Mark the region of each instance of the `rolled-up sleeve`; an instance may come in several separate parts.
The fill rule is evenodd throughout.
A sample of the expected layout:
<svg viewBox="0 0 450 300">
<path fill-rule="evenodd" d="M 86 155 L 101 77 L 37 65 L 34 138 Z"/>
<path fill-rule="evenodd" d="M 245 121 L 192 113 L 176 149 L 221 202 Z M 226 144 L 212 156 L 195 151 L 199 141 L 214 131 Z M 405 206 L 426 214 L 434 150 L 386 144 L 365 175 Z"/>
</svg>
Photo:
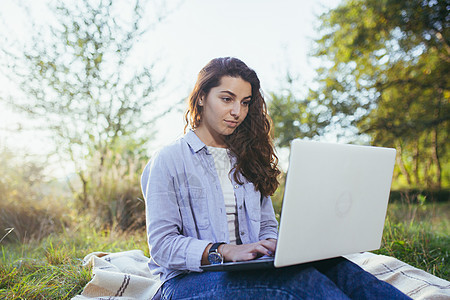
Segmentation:
<svg viewBox="0 0 450 300">
<path fill-rule="evenodd" d="M 144 169 L 141 179 L 141 185 L 146 205 L 146 218 L 147 224 L 148 242 L 152 259 L 160 266 L 168 269 L 177 270 L 201 271 L 200 267 L 203 252 L 209 243 L 207 240 L 201 240 L 191 237 L 186 237 L 181 234 L 183 225 L 174 182 L 174 178 L 171 174 L 171 159 L 169 153 L 157 153 Z"/>
<path fill-rule="evenodd" d="M 260 240 L 272 238 L 273 239 L 277 239 L 278 235 L 278 223 L 276 219 L 271 198 L 268 196 L 262 198 L 261 205 L 261 214 L 260 231 L 259 238 Z"/>
</svg>

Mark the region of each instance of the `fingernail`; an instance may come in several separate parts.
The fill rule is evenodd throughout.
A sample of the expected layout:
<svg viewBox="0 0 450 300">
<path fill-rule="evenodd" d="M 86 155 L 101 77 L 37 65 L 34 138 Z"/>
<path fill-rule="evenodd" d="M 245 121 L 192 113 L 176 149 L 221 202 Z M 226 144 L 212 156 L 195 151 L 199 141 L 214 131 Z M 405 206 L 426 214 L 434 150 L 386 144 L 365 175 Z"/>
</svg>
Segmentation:
<svg viewBox="0 0 450 300">
<path fill-rule="evenodd" d="M 268 251 L 268 255 L 272 255 L 274 253 L 272 251 Z"/>
</svg>

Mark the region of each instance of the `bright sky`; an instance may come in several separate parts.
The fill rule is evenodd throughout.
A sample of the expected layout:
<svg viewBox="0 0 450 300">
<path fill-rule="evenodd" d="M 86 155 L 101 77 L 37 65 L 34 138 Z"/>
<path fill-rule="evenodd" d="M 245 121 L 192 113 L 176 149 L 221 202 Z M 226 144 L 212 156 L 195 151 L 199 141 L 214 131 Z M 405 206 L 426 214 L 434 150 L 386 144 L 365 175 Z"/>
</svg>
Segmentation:
<svg viewBox="0 0 450 300">
<path fill-rule="evenodd" d="M 147 63 L 157 62 L 155 72 L 156 77 L 165 77 L 165 84 L 158 94 L 160 98 L 158 105 L 170 106 L 188 95 L 195 82 L 199 70 L 212 58 L 223 56 L 234 56 L 240 58 L 256 71 L 260 78 L 263 90 L 267 92 L 279 90 L 283 85 L 283 80 L 287 71 L 300 76 L 304 88 L 310 86 L 314 75 L 314 64 L 308 56 L 312 48 L 312 39 L 318 37 L 315 29 L 318 25 L 317 16 L 328 9 L 336 7 L 341 1 L 337 0 L 229 0 L 225 1 L 213 0 L 187 0 L 182 2 L 174 1 L 165 3 L 181 3 L 166 18 L 151 31 L 138 50 L 135 58 L 137 62 Z M 11 113 L 7 108 L 0 106 L 0 144 L 14 145 L 35 153 L 44 153 L 50 143 L 34 133 L 12 134 L 4 134 L 4 129 L 13 128 L 15 123 L 25 117 Z M 170 142 L 182 134 L 184 126 L 181 112 L 174 112 L 158 122 L 156 139 L 152 145 L 156 148 Z M 13 0 L 0 0 L 0 6 L 5 19 L 0 20 L 0 24 L 5 22 L 15 28 L 21 28 L 23 20 L 16 15 L 18 12 Z M 44 0 L 35 0 L 32 4 L 37 11 Z M 0 77 L 0 89 L 7 89 L 7 83 L 3 83 Z"/>
</svg>

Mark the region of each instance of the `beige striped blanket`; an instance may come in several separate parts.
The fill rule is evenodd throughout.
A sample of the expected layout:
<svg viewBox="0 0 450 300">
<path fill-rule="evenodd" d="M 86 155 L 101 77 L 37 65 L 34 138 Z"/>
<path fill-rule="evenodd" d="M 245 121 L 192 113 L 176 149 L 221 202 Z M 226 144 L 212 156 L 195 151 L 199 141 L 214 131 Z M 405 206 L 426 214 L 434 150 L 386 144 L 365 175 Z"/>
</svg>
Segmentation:
<svg viewBox="0 0 450 300">
<path fill-rule="evenodd" d="M 150 299 L 155 295 L 161 284 L 158 277 L 151 274 L 147 266 L 148 259 L 141 250 L 133 250 L 124 252 L 112 253 L 94 252 L 85 257 L 83 264 L 92 266 L 92 279 L 85 287 L 81 295 L 71 298 L 77 300 L 113 300 Z M 439 278 L 391 257 L 365 252 L 346 256 L 346 257 L 377 277 L 393 285 L 413 299 L 450 299 L 450 282 Z"/>
</svg>

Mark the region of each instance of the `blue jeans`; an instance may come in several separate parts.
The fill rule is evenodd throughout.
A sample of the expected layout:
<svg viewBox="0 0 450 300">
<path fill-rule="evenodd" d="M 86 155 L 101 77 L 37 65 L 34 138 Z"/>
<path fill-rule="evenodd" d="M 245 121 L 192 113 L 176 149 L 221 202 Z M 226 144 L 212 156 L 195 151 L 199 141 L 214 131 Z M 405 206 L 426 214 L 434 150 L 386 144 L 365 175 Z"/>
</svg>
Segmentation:
<svg viewBox="0 0 450 300">
<path fill-rule="evenodd" d="M 234 272 L 208 272 L 198 273 L 194 272 L 180 275 L 165 282 L 161 291 L 162 299 L 289 299 L 411 299 L 387 283 L 378 279 L 355 264 L 343 258 L 335 258 L 317 262 L 275 269 Z"/>
</svg>

